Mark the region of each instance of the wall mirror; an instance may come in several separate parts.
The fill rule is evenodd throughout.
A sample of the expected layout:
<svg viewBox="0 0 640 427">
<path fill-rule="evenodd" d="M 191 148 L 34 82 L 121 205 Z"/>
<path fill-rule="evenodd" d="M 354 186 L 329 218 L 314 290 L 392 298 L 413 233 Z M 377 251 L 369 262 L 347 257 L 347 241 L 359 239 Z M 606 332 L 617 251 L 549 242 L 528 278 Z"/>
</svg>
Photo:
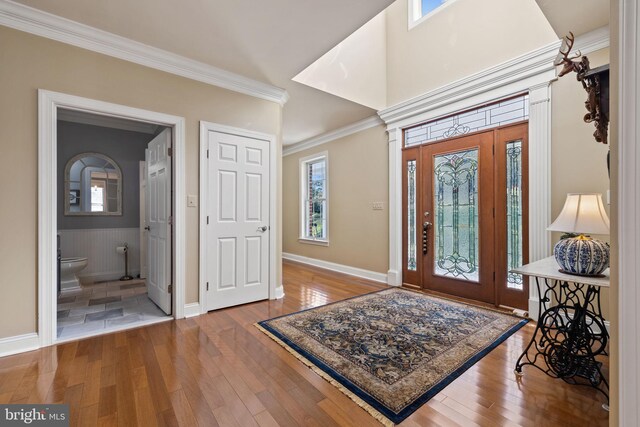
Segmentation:
<svg viewBox="0 0 640 427">
<path fill-rule="evenodd" d="M 65 169 L 65 215 L 74 216 L 122 215 L 122 171 L 114 160 L 105 155 L 97 153 L 82 153 L 71 158 L 67 163 Z"/>
</svg>

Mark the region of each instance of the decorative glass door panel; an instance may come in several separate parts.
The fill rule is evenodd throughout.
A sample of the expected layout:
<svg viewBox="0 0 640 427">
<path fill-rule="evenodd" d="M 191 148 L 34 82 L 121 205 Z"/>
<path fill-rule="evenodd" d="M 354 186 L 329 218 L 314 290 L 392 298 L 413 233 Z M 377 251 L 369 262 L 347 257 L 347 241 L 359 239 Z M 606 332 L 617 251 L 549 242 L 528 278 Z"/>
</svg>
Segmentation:
<svg viewBox="0 0 640 427">
<path fill-rule="evenodd" d="M 515 308 L 528 309 L 528 282 L 523 276 L 509 271 L 528 262 L 528 125 L 525 123 L 497 129 L 495 139 L 495 171 L 496 183 L 495 187 L 496 233 L 496 255 L 495 259 L 496 283 L 496 304 Z"/>
<path fill-rule="evenodd" d="M 507 239 L 507 263 L 509 271 L 523 265 L 522 250 L 522 153 L 522 141 L 518 140 L 506 143 L 506 195 Z M 523 289 L 523 276 L 519 274 L 508 272 L 507 275 L 506 287 L 521 290 Z"/>
<path fill-rule="evenodd" d="M 492 303 L 494 296 L 493 267 L 494 236 L 493 225 L 493 130 L 468 136 L 464 136 L 422 146 L 422 197 L 423 233 L 427 244 L 422 253 L 422 287 L 427 289 Z"/>
<path fill-rule="evenodd" d="M 478 159 L 479 149 L 474 149 L 446 154 L 435 155 L 433 170 L 434 188 L 433 192 L 435 254 L 434 273 L 442 276 L 479 282 L 478 202 Z"/>
</svg>

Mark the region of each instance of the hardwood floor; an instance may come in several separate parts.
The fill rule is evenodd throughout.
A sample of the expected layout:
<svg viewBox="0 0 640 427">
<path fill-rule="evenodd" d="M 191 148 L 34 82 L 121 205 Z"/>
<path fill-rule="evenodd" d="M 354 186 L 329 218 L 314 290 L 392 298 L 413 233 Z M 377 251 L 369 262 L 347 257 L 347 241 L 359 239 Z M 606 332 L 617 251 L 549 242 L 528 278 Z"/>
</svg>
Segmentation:
<svg viewBox="0 0 640 427">
<path fill-rule="evenodd" d="M 64 344 L 0 359 L 0 403 L 70 403 L 71 425 L 218 426 L 264 427 L 271 426 L 372 426 L 380 425 L 356 404 L 301 363 L 252 325 L 257 321 L 384 288 L 372 282 L 293 263 L 284 263 L 285 298 L 277 301 L 266 301 L 218 311 L 190 319 L 164 323 Z M 571 386 L 527 367 L 521 384 L 516 383 L 513 372 L 515 361 L 533 333 L 533 326 L 525 326 L 447 387 L 404 422 L 401 426 L 500 426 L 607 426 L 609 417 L 601 407 L 602 399 L 589 389 Z"/>
</svg>

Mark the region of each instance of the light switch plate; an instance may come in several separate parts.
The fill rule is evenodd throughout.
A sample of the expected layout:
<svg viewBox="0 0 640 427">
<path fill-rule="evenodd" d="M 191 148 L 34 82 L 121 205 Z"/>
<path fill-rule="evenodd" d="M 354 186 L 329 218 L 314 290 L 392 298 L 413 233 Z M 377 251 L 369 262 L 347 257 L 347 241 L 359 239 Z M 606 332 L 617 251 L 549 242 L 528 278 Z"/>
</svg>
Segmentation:
<svg viewBox="0 0 640 427">
<path fill-rule="evenodd" d="M 384 202 L 373 202 L 372 205 L 373 210 L 384 210 Z"/>
<path fill-rule="evenodd" d="M 187 206 L 190 207 L 197 207 L 198 205 L 198 196 L 196 195 L 188 195 L 187 198 Z"/>
</svg>

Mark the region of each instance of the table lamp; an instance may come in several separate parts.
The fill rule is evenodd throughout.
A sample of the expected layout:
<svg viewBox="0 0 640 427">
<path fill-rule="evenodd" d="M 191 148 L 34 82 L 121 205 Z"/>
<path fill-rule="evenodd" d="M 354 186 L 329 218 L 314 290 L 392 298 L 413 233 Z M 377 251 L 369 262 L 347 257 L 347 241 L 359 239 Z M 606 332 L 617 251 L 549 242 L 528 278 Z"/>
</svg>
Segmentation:
<svg viewBox="0 0 640 427">
<path fill-rule="evenodd" d="M 609 234 L 609 219 L 605 211 L 601 194 L 597 193 L 569 193 L 567 197 L 563 208 L 560 214 L 546 230 L 572 233 L 571 237 L 562 238 L 554 247 L 554 256 L 560 267 L 561 272 L 578 275 L 591 276 L 601 275 L 609 266 L 609 244 L 591 237 L 586 234 Z"/>
</svg>

